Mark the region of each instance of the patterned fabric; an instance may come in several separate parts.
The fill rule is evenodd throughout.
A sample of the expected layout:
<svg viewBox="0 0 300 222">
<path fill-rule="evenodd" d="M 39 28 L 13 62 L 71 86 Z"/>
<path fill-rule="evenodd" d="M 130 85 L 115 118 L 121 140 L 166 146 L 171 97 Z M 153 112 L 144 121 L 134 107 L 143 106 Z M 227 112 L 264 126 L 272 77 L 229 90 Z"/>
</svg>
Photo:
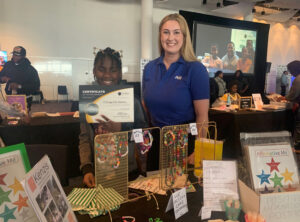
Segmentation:
<svg viewBox="0 0 300 222">
<path fill-rule="evenodd" d="M 73 211 L 77 211 L 81 214 L 89 214 L 90 217 L 93 218 L 97 216 L 104 215 L 110 211 L 114 211 L 120 209 L 120 204 L 124 201 L 124 197 L 123 197 L 117 192 L 112 188 L 104 188 L 100 185 L 96 186 L 98 187 L 92 189 L 88 188 L 74 188 L 71 193 L 67 197 L 72 207 Z"/>
</svg>

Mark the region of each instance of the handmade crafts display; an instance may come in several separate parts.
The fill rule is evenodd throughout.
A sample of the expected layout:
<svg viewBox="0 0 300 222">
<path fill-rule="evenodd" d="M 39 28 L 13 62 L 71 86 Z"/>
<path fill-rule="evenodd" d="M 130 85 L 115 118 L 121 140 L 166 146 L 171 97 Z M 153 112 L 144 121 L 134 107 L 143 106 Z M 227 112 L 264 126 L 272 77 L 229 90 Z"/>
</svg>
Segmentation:
<svg viewBox="0 0 300 222">
<path fill-rule="evenodd" d="M 67 198 L 72 206 L 73 211 L 79 211 L 80 214 L 88 214 L 92 218 L 97 216 L 104 215 L 108 213 L 108 211 L 113 211 L 119 209 L 120 205 L 124 200 L 124 198 L 112 188 L 104 188 L 100 185 L 97 185 L 97 187 L 92 189 L 88 188 L 74 188 Z"/>
<path fill-rule="evenodd" d="M 165 183 L 168 187 L 172 187 L 172 186 L 175 182 L 175 181 L 178 176 L 182 176 L 186 170 L 186 159 L 188 143 L 188 133 L 186 127 L 181 127 L 177 126 L 172 128 L 165 131 L 163 135 L 163 153 L 164 151 L 166 156 L 165 177 Z"/>
<path fill-rule="evenodd" d="M 104 138 L 102 137 L 96 137 L 95 142 L 95 152 L 96 158 L 97 160 L 100 164 L 105 163 L 112 167 L 113 168 L 118 168 L 120 164 L 120 159 L 128 154 L 128 143 L 127 136 L 120 134 L 111 134 Z"/>
<path fill-rule="evenodd" d="M 143 143 L 139 143 L 139 147 L 138 145 L 141 154 L 143 155 L 145 154 L 151 149 L 153 141 L 153 136 L 151 135 L 150 130 L 144 130 L 143 133 L 143 138 L 144 142 Z"/>
</svg>

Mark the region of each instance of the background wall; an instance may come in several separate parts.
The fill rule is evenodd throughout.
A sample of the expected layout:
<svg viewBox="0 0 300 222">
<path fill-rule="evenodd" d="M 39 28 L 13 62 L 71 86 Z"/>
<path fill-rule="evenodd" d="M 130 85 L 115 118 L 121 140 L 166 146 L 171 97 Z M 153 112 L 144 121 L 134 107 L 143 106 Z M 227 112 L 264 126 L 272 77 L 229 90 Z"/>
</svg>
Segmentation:
<svg viewBox="0 0 300 222">
<path fill-rule="evenodd" d="M 139 81 L 140 46 L 141 42 L 140 36 L 141 10 L 140 1 L 136 0 L 129 3 L 124 3 L 102 0 L 0 0 L 0 49 L 10 52 L 15 45 L 22 45 L 27 49 L 28 57 L 34 66 L 38 69 L 41 81 L 41 87 L 47 100 L 57 99 L 57 85 L 67 85 L 71 99 L 78 99 L 78 84 L 89 84 L 93 79 L 92 69 L 93 63 L 93 47 L 104 48 L 108 46 L 123 52 L 124 79 L 131 81 Z M 270 30 L 268 53 L 268 60 L 273 63 L 272 67 L 283 64 L 300 57 L 300 31 L 298 26 L 285 27 L 280 24 L 273 24 Z M 166 15 L 175 11 L 159 9 L 153 9 L 153 58 L 158 57 L 157 39 L 159 22 Z"/>
</svg>

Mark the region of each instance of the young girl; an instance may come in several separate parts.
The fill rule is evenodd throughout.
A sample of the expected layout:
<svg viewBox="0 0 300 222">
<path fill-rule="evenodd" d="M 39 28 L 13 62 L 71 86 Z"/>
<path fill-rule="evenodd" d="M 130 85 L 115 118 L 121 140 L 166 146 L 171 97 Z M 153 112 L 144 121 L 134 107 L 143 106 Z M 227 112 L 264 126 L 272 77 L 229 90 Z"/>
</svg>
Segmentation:
<svg viewBox="0 0 300 222">
<path fill-rule="evenodd" d="M 231 81 L 229 84 L 229 93 L 224 94 L 221 98 L 221 100 L 225 101 L 225 102 L 229 101 L 228 97 L 230 97 L 230 104 L 236 106 L 237 109 L 239 101 L 240 96 L 237 92 L 238 88 L 238 82 L 236 81 Z"/>
<path fill-rule="evenodd" d="M 145 119 L 143 110 L 141 106 L 140 101 L 135 98 L 134 101 L 134 116 L 135 118 L 134 123 L 118 123 L 112 121 L 106 117 L 104 117 L 105 121 L 101 120 L 95 124 L 81 123 L 81 132 L 79 138 L 79 154 L 81 163 L 80 168 L 82 171 L 84 177 L 82 182 L 89 187 L 94 187 L 95 183 L 93 163 L 93 159 L 94 154 L 93 147 L 93 142 L 95 135 L 104 133 L 124 131 L 130 130 L 136 128 L 143 128 L 147 127 L 146 121 Z M 121 57 L 119 52 L 108 47 L 103 50 L 99 50 L 95 58 L 93 72 L 95 80 L 94 84 L 109 86 L 125 84 L 122 80 L 122 66 Z M 129 171 L 135 170 L 137 168 L 134 159 L 134 149 L 129 148 Z M 134 164 L 130 164 L 130 160 Z"/>
</svg>

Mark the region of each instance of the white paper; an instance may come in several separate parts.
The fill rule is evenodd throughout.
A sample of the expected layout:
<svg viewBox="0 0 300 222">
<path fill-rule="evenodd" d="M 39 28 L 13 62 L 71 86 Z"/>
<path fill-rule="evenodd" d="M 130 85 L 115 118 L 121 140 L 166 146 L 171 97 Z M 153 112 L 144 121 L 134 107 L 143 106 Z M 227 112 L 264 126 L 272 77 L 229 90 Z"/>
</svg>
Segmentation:
<svg viewBox="0 0 300 222">
<path fill-rule="evenodd" d="M 212 209 L 208 207 L 204 207 L 204 205 L 201 209 L 199 214 L 201 215 L 198 215 L 198 216 L 202 215 L 201 216 L 201 220 L 205 220 L 211 218 L 211 215 Z"/>
<path fill-rule="evenodd" d="M 143 143 L 144 141 L 143 137 L 143 133 L 142 129 L 133 129 L 132 132 L 134 139 L 135 143 Z"/>
<path fill-rule="evenodd" d="M 186 193 L 186 188 L 183 188 L 179 190 L 172 194 L 173 198 L 173 202 L 174 208 L 175 219 L 177 219 L 188 212 L 187 200 Z"/>
<path fill-rule="evenodd" d="M 190 131 L 192 135 L 198 135 L 198 132 L 196 123 L 191 123 L 189 124 L 190 128 Z"/>
<path fill-rule="evenodd" d="M 261 96 L 262 95 L 258 93 L 256 94 L 252 94 L 253 99 L 254 103 L 256 109 L 262 109 L 263 107 L 263 102 Z"/>
<path fill-rule="evenodd" d="M 236 161 L 215 161 L 203 160 L 203 194 L 204 206 L 210 208 L 214 211 L 224 211 L 224 201 L 227 199 L 239 199 L 237 185 L 237 176 Z"/>
<path fill-rule="evenodd" d="M 174 208 L 173 201 L 173 195 L 171 195 L 168 202 L 165 212 L 167 212 Z"/>
<path fill-rule="evenodd" d="M 77 220 L 73 212 L 64 192 L 60 183 L 53 168 L 48 156 L 44 156 L 25 177 L 25 184 L 24 188 L 34 208 L 36 213 L 41 221 L 61 221 L 76 222 Z"/>
<path fill-rule="evenodd" d="M 267 194 L 261 195 L 260 200 L 260 214 L 264 217 L 266 221 L 275 222 L 299 222 L 300 214 L 300 191 L 295 191 L 297 192 L 288 192 L 272 194 Z"/>
</svg>

